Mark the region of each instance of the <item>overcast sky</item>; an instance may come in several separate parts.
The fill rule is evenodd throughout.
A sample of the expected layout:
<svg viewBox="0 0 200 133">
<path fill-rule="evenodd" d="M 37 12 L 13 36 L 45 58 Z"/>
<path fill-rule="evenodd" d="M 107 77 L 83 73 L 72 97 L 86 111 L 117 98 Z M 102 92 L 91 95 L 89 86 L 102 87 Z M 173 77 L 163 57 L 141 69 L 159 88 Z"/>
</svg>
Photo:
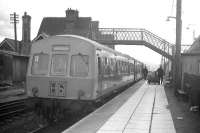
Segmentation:
<svg viewBox="0 0 200 133">
<path fill-rule="evenodd" d="M 70 8 L 79 10 L 79 16 L 84 17 L 92 17 L 92 20 L 96 20 L 100 22 L 100 27 L 113 28 L 144 28 L 172 43 L 175 43 L 175 18 L 168 22 L 166 20 L 168 16 L 175 16 L 176 8 L 176 0 L 97 0 L 32 0 L 0 0 L 0 41 L 6 37 L 13 38 L 13 25 L 10 24 L 9 19 L 9 15 L 15 11 L 20 17 L 20 22 L 18 25 L 18 40 L 21 40 L 21 33 L 22 29 L 21 22 L 21 18 L 25 10 L 32 17 L 31 24 L 31 38 L 33 39 L 36 35 L 43 17 L 64 17 L 66 8 Z M 182 44 L 191 44 L 193 40 L 193 32 L 194 30 L 197 38 L 198 34 L 199 36 L 200 20 L 198 13 L 200 12 L 200 0 L 182 0 Z M 130 46 L 117 46 L 117 50 L 124 52 L 133 56 L 142 61 L 155 64 L 160 64 L 160 56 L 147 48 L 142 47 Z M 190 29 L 185 29 L 190 23 Z"/>
</svg>

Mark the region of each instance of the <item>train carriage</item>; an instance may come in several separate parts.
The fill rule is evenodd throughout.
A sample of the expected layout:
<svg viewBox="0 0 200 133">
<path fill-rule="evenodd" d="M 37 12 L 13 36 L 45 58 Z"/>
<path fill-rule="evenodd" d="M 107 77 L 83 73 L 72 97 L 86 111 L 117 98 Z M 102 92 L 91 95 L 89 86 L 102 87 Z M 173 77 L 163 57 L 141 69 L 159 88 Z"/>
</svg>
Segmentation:
<svg viewBox="0 0 200 133">
<path fill-rule="evenodd" d="M 27 89 L 28 96 L 32 97 L 36 97 L 45 104 L 49 104 L 52 99 L 60 103 L 62 107 L 66 106 L 69 108 L 71 101 L 95 101 L 107 94 L 113 91 L 121 86 L 125 85 L 139 79 L 141 74 L 142 64 L 133 58 L 99 44 L 98 43 L 80 36 L 72 35 L 60 35 L 58 36 L 53 36 L 33 43 L 32 45 L 30 58 L 27 76 Z"/>
</svg>

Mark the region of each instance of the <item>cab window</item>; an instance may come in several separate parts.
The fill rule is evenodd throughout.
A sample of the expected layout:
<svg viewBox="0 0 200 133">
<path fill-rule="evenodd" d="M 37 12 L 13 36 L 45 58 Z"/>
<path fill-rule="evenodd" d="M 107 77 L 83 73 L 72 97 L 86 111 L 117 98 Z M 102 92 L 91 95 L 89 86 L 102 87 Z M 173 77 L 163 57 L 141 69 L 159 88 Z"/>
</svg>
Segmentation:
<svg viewBox="0 0 200 133">
<path fill-rule="evenodd" d="M 65 75 L 66 73 L 67 68 L 68 56 L 65 54 L 53 54 L 52 57 L 51 70 L 51 74 L 54 75 Z"/>
<path fill-rule="evenodd" d="M 39 54 L 35 54 L 33 57 L 32 62 L 31 73 L 34 75 L 44 75 L 48 73 L 48 66 L 49 60 L 49 56 L 48 54 L 40 53 Z"/>
<path fill-rule="evenodd" d="M 88 76 L 89 68 L 89 57 L 88 55 L 84 55 L 79 53 L 80 54 L 74 55 L 72 55 L 71 60 L 70 69 L 71 67 L 70 74 L 71 76 L 76 77 L 84 77 Z"/>
</svg>

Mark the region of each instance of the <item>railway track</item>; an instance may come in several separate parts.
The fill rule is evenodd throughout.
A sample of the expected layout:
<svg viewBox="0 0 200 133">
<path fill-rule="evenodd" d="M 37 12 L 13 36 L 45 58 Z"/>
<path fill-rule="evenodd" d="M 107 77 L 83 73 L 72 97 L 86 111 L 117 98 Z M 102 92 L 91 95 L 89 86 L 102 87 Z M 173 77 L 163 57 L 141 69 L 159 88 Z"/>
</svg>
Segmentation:
<svg viewBox="0 0 200 133">
<path fill-rule="evenodd" d="M 13 117 L 21 114 L 28 110 L 28 109 L 25 103 L 26 99 L 24 99 L 20 100 L 14 101 L 3 103 L 0 104 L 0 119 L 2 120 L 11 119 Z"/>
<path fill-rule="evenodd" d="M 53 122 L 53 127 L 52 124 L 45 121 L 46 120 L 39 117 L 38 117 L 36 113 L 34 113 L 33 109 L 31 109 L 27 108 L 26 103 L 27 100 L 32 100 L 30 99 L 21 99 L 23 100 L 19 100 L 5 103 L 0 103 L 0 119 L 3 121 L 0 121 L 0 132 L 12 132 L 13 130 L 16 132 L 38 133 L 43 132 L 48 132 L 50 133 L 62 131 L 68 127 L 72 125 L 81 119 L 89 114 L 91 112 L 85 112 L 78 115 L 70 114 L 69 115 L 68 119 L 64 120 L 60 120 L 56 122 Z M 115 92 L 114 92 L 108 97 L 106 97 L 100 102 L 95 106 L 94 110 L 101 106 L 126 89 L 119 89 L 119 91 Z M 127 88 L 128 86 L 124 87 Z"/>
</svg>

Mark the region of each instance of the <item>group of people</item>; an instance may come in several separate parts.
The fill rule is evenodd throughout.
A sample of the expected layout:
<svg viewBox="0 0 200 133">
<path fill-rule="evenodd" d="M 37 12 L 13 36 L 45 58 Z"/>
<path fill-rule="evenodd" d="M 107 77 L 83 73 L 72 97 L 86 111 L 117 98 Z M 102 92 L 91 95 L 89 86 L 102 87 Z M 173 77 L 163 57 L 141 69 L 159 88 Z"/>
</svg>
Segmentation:
<svg viewBox="0 0 200 133">
<path fill-rule="evenodd" d="M 160 84 L 164 83 L 163 82 L 164 71 L 161 66 L 156 70 L 156 76 L 158 77 L 159 81 Z M 144 79 L 146 80 L 147 79 L 148 71 L 147 67 L 145 66 L 142 71 Z"/>
</svg>

